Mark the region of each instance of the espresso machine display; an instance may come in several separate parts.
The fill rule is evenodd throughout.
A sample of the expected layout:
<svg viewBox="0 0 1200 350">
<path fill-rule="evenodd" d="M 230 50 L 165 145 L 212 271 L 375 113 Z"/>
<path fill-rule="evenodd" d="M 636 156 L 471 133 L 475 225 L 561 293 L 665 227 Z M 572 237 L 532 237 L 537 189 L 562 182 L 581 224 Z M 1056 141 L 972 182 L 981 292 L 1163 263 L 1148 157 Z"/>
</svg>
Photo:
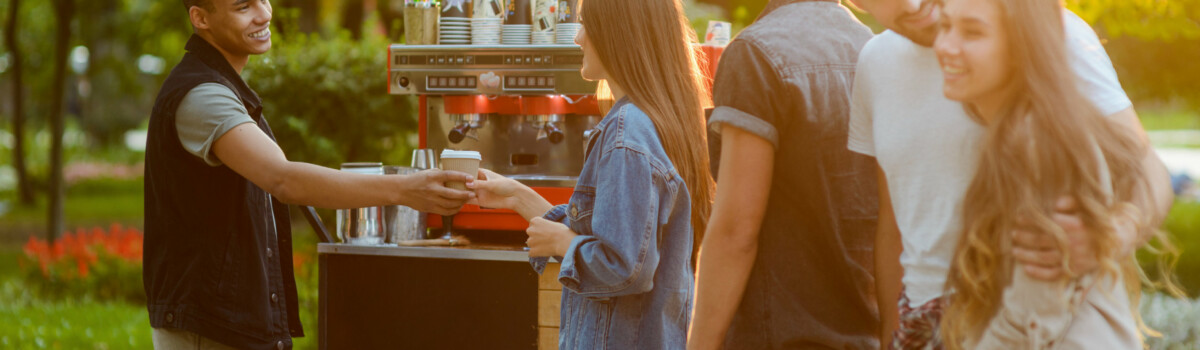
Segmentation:
<svg viewBox="0 0 1200 350">
<path fill-rule="evenodd" d="M 389 55 L 389 93 L 405 95 L 422 94 L 580 94 L 589 95 L 595 92 L 596 84 L 583 79 L 579 72 L 583 58 L 581 48 L 576 45 L 507 45 L 487 46 L 465 45 L 391 45 Z"/>
<path fill-rule="evenodd" d="M 524 183 L 555 204 L 567 203 L 583 164 L 586 136 L 602 117 L 595 97 L 596 83 L 585 80 L 580 74 L 582 50 L 576 45 L 514 45 L 492 46 L 421 45 L 391 45 L 389 52 L 389 94 L 419 95 L 419 141 L 422 148 L 478 151 L 482 156 L 481 166 Z M 469 205 L 452 218 L 454 230 L 496 231 L 523 231 L 528 224 L 514 212 Z M 428 221 L 431 228 L 438 229 L 442 220 L 434 216 Z"/>
</svg>

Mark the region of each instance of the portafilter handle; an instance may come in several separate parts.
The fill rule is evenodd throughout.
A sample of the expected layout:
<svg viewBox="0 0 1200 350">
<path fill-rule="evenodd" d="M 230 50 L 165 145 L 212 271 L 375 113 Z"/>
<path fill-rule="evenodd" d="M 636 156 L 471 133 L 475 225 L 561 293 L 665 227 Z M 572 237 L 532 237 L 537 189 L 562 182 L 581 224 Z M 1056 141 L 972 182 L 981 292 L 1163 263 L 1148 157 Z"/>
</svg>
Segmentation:
<svg viewBox="0 0 1200 350">
<path fill-rule="evenodd" d="M 472 129 L 470 123 L 464 123 L 458 125 L 451 130 L 448 135 L 448 140 L 452 143 L 456 144 L 462 142 L 467 136 L 468 132 Z"/>
<path fill-rule="evenodd" d="M 549 140 L 552 144 L 557 144 L 563 141 L 565 137 L 564 133 L 553 123 L 545 123 L 544 130 Z"/>
</svg>

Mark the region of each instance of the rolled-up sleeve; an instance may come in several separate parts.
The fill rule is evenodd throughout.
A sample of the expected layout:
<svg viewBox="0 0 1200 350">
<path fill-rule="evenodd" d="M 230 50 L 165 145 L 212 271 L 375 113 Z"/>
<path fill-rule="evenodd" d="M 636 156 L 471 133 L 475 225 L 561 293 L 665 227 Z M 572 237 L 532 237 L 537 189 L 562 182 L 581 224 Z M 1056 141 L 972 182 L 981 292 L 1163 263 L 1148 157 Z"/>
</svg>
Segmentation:
<svg viewBox="0 0 1200 350">
<path fill-rule="evenodd" d="M 571 242 L 560 266 L 559 282 L 566 288 L 586 297 L 611 297 L 649 292 L 653 287 L 653 280 L 660 257 L 658 251 L 659 216 L 660 200 L 667 189 L 663 177 L 656 174 L 646 155 L 636 150 L 618 147 L 603 154 L 597 165 L 607 173 L 598 179 L 590 223 L 594 235 L 580 235 Z"/>
<path fill-rule="evenodd" d="M 216 141 L 227 132 L 242 124 L 254 122 L 245 107 L 231 89 L 216 83 L 204 83 L 195 87 L 183 98 L 177 110 L 175 120 L 177 133 L 180 139 L 181 144 L 189 153 L 201 158 L 210 166 L 221 166 L 222 162 L 213 154 L 213 147 Z"/>
<path fill-rule="evenodd" d="M 779 134 L 777 125 L 784 122 L 781 118 L 795 117 L 789 110 L 796 92 L 783 82 L 779 72 L 773 68 L 769 53 L 759 46 L 748 40 L 734 40 L 722 54 L 713 87 L 714 110 L 708 121 L 710 128 L 719 133 L 724 126 L 733 126 L 765 139 L 778 148 Z"/>
</svg>

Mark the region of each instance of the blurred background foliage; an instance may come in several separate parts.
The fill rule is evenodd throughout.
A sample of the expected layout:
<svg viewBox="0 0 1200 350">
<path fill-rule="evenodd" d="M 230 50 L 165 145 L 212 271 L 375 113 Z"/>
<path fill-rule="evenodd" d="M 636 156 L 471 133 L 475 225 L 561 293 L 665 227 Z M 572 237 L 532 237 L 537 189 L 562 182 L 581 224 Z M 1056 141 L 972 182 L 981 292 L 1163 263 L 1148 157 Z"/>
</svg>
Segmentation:
<svg viewBox="0 0 1200 350">
<path fill-rule="evenodd" d="M 413 98 L 388 95 L 387 90 L 385 52 L 391 41 L 382 35 L 370 35 L 352 41 L 350 31 L 337 31 L 330 40 L 316 33 L 306 34 L 289 28 L 265 55 L 255 57 L 243 74 L 263 100 L 264 108 L 279 143 L 290 160 L 308 162 L 336 168 L 342 162 L 351 161 L 407 165 L 417 126 L 416 104 Z M 284 10 L 284 16 L 293 11 Z"/>
<path fill-rule="evenodd" d="M 5 44 L 0 49 L 0 348 L 148 348 L 149 332 L 137 274 L 141 262 L 110 255 L 94 243 L 115 241 L 111 232 L 138 230 L 142 225 L 141 143 L 157 90 L 180 57 L 191 30 L 180 0 L 76 0 L 69 23 L 69 67 L 63 101 L 53 101 L 54 36 L 58 29 L 53 6 L 63 0 L 22 0 L 17 11 L 16 43 L 21 50 L 23 81 L 20 87 L 13 84 L 15 58 Z M 402 0 L 274 0 L 273 47 L 267 54 L 253 57 L 243 75 L 264 100 L 265 113 L 289 159 L 333 167 L 347 161 L 376 161 L 405 165 L 416 142 L 416 99 L 386 94 L 386 45 L 402 42 Z M 1200 0 L 1066 0 L 1066 5 L 1095 27 L 1148 131 L 1185 130 L 1182 147 L 1200 148 L 1200 120 L 1200 9 Z M 59 102 L 66 112 L 65 143 L 66 229 L 87 231 L 87 241 L 77 231 L 72 235 L 78 255 L 46 255 L 42 249 L 56 243 L 39 241 L 45 232 L 51 160 L 48 115 Z M 1200 204 L 1193 199 L 1180 199 L 1164 226 L 1184 253 L 1174 271 L 1192 298 L 1200 297 Z M 1167 335 L 1150 341 L 1154 348 L 1171 348 L 1200 341 L 1200 306 L 1152 295 L 1141 307 L 1148 324 Z M 710 20 L 731 21 L 735 34 L 756 20 L 767 0 L 681 0 L 696 31 L 702 37 Z M 316 237 L 303 221 L 295 223 L 296 278 L 301 290 L 301 315 L 310 335 L 316 335 Z M 18 204 L 14 164 L 13 88 L 23 91 L 25 160 L 36 197 L 31 205 Z M 0 21 L 7 22 L 14 0 L 0 0 Z M 854 13 L 876 32 L 884 30 L 869 16 L 855 9 Z M 297 340 L 297 348 L 315 348 L 315 336 Z M 89 263 L 86 277 L 70 274 L 80 269 L 80 255 Z M 1142 264 L 1152 271 L 1158 262 L 1141 252 Z M 39 259 L 51 259 L 50 269 L 41 271 Z M 86 292 L 100 284 L 112 292 Z M 94 227 L 118 227 L 99 235 Z"/>
</svg>

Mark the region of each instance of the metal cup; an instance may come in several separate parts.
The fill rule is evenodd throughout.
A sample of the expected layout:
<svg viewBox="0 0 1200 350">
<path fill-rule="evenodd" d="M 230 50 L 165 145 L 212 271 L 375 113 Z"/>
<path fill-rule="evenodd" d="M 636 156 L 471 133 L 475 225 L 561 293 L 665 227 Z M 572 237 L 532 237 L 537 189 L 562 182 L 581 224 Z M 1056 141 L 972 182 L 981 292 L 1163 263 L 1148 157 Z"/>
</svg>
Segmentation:
<svg viewBox="0 0 1200 350">
<path fill-rule="evenodd" d="M 415 149 L 412 154 L 411 167 L 419 170 L 436 169 L 440 167 L 439 159 L 433 149 Z"/>
<path fill-rule="evenodd" d="M 383 207 L 383 218 L 384 236 L 387 243 L 397 243 L 401 241 L 411 240 L 424 239 L 426 228 L 426 216 L 414 209 L 400 205 L 389 205 Z M 387 175 L 410 175 L 420 170 L 411 167 L 393 166 L 384 166 L 384 173 Z"/>
<path fill-rule="evenodd" d="M 372 207 L 341 209 L 337 210 L 337 219 L 336 230 L 338 238 L 344 243 L 366 245 L 382 244 L 384 241 L 381 211 L 381 207 Z M 365 174 L 372 174 L 383 175 L 382 163 L 343 163 L 341 167 L 342 171 Z"/>
</svg>

